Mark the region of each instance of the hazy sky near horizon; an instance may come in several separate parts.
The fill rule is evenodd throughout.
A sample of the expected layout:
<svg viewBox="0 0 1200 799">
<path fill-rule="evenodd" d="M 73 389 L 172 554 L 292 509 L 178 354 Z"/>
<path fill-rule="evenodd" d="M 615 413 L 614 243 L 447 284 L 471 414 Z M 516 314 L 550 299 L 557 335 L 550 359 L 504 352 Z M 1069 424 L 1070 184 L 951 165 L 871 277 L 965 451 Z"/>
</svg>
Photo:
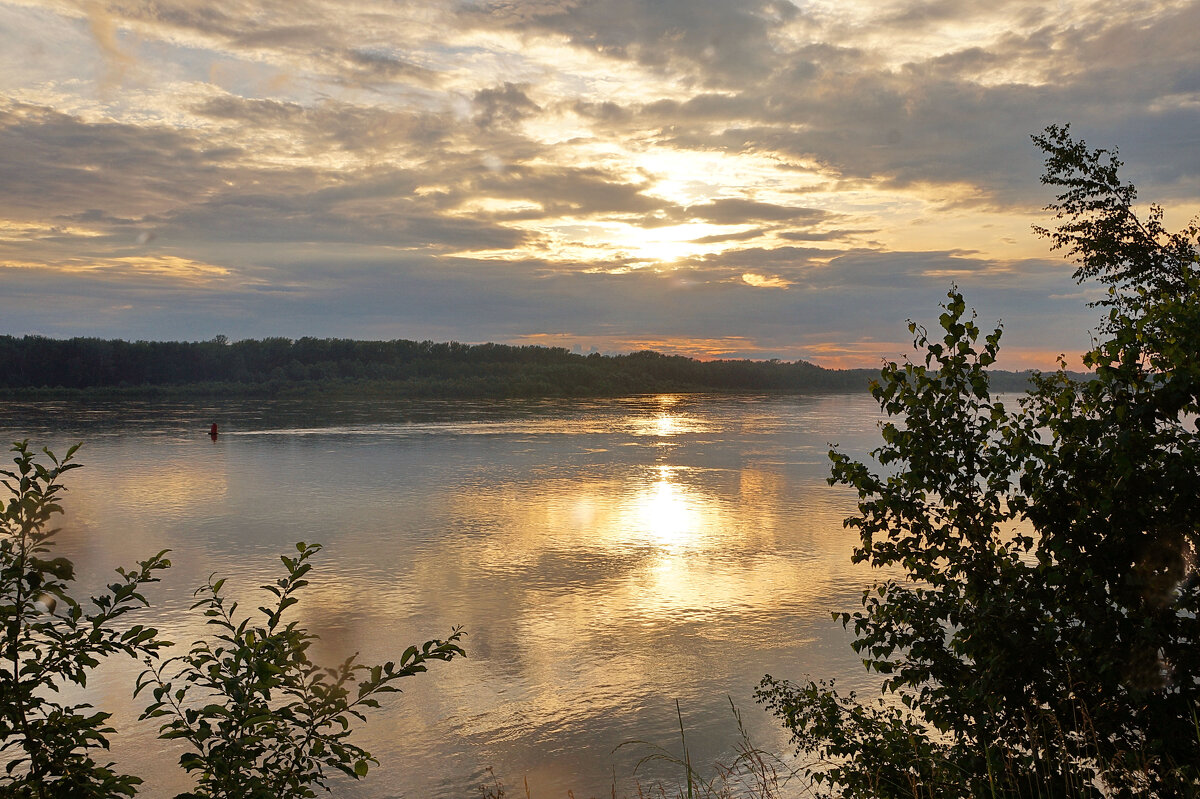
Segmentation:
<svg viewBox="0 0 1200 799">
<path fill-rule="evenodd" d="M 1044 366 L 1087 347 L 1095 287 L 1074 285 L 1071 266 L 1030 231 L 1053 194 L 1039 183 L 1042 160 L 1029 135 L 1065 121 L 1092 146 L 1117 146 L 1142 199 L 1164 205 L 1169 229 L 1179 229 L 1200 211 L 1200 2 L 1065 0 L 527 0 L 204 0 L 0 0 L 0 334 L 186 340 L 275 336 L 492 341 L 615 351 L 649 348 L 701 357 L 802 358 L 831 366 L 874 365 L 909 349 L 905 319 L 931 320 L 952 281 L 960 286 L 985 327 L 1003 319 L 1002 367 Z"/>
</svg>

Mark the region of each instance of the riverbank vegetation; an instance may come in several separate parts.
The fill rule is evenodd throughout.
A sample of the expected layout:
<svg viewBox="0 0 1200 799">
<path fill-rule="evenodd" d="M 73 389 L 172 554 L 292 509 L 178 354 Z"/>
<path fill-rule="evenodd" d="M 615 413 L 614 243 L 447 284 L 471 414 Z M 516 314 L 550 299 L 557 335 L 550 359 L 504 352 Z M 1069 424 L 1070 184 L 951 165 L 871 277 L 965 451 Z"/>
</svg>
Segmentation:
<svg viewBox="0 0 1200 799">
<path fill-rule="evenodd" d="M 1078 262 L 1077 281 L 1099 280 L 1106 289 L 1098 340 L 1085 359 L 1096 379 L 1082 383 L 1061 372 L 1039 376 L 1015 408 L 993 397 L 987 370 L 997 357 L 1001 330 L 983 336 L 957 290 L 951 290 L 936 335 L 912 323 L 917 362 L 887 365 L 870 391 L 889 418 L 873 458 L 886 474 L 834 450 L 832 482 L 855 488 L 859 512 L 844 522 L 862 536 L 853 560 L 903 573 L 864 591 L 860 612 L 833 614 L 855 637 L 853 645 L 868 669 L 883 675 L 884 698 L 865 703 L 820 679 L 797 683 L 767 677 L 758 695 L 791 732 L 798 749 L 811 759 L 805 770 L 820 797 L 1184 797 L 1200 795 L 1200 501 L 1200 433 L 1200 227 L 1168 234 L 1157 206 L 1143 220 L 1134 212 L 1135 190 L 1119 179 L 1116 154 L 1088 148 L 1065 128 L 1051 127 L 1034 141 L 1047 153 L 1044 182 L 1062 190 L 1050 209 L 1060 221 L 1057 231 L 1042 231 Z"/>
<path fill-rule="evenodd" d="M 0 469 L 0 482 L 9 494 L 0 504 L 0 712 L 0 796 L 18 799 L 105 799 L 135 795 L 143 779 L 116 771 L 116 763 L 96 761 L 109 746 L 111 712 L 60 701 L 60 689 L 71 683 L 82 689 L 103 658 L 123 655 L 143 660 L 147 667 L 133 691 L 149 701 L 141 718 L 160 722 L 160 738 L 188 744 L 179 765 L 196 779 L 195 788 L 180 799 L 301 799 L 326 786 L 333 770 L 357 778 L 365 776 L 374 757 L 348 740 L 354 722 L 364 720 L 364 709 L 379 707 L 378 695 L 398 691 L 397 681 L 427 671 L 427 664 L 461 655 L 461 630 L 404 650 L 395 661 L 368 667 L 353 656 L 332 669 L 312 664 L 306 651 L 317 638 L 285 615 L 305 586 L 319 545 L 298 543 L 296 556 L 280 556 L 287 574 L 262 589 L 274 597 L 253 616 L 238 615 L 238 603 L 221 594 L 224 580 L 211 576 L 191 610 L 200 612 L 214 635 L 194 642 L 186 653 L 162 661 L 160 653 L 173 647 L 153 626 L 127 623 L 126 615 L 148 605 L 142 590 L 171 565 L 166 550 L 117 573 L 120 578 L 100 594 L 83 600 L 74 595 L 74 564 L 54 552 L 63 475 L 75 468 L 75 446 L 60 459 L 46 449 L 41 461 L 24 441 L 12 445 L 14 469 Z"/>
<path fill-rule="evenodd" d="M 59 340 L 35 336 L 0 336 L 0 397 L 128 396 L 135 397 L 345 394 L 361 396 L 492 398 L 624 396 L 651 393 L 712 392 L 831 392 L 864 390 L 878 370 L 868 369 L 833 370 L 804 361 L 700 360 L 645 351 L 621 355 L 579 354 L 560 348 L 504 345 L 302 338 L 228 341 L 221 337 L 205 342 L 133 342 L 87 338 Z M 1015 391 L 1029 387 L 1030 372 L 1004 372 L 995 377 L 999 385 Z"/>
</svg>

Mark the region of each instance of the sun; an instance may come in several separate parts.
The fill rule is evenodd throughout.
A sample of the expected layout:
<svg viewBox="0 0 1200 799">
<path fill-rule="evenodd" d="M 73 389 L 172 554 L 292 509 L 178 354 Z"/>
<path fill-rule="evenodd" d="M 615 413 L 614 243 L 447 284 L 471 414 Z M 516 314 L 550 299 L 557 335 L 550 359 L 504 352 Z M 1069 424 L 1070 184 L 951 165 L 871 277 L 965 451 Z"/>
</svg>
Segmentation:
<svg viewBox="0 0 1200 799">
<path fill-rule="evenodd" d="M 638 268 L 677 264 L 695 258 L 719 253 L 733 246 L 745 246 L 744 237 L 738 235 L 753 230 L 753 226 L 741 225 L 719 225 L 701 221 L 695 221 L 659 226 L 646 226 L 630 222 L 610 220 L 590 225 L 586 247 L 607 250 L 622 263 Z"/>
</svg>

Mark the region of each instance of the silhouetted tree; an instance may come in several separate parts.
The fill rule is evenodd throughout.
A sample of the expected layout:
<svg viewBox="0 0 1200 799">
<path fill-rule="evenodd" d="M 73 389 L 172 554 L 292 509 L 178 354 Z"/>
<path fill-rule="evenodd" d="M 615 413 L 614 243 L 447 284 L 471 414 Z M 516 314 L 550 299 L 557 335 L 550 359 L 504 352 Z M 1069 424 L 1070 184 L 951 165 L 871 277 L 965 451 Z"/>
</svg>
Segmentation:
<svg viewBox="0 0 1200 799">
<path fill-rule="evenodd" d="M 1081 382 L 1062 372 L 1041 376 L 1016 410 L 991 397 L 988 371 L 999 349 L 1000 329 L 981 341 L 960 293 L 951 290 L 937 337 L 911 324 L 920 363 L 888 364 L 871 390 L 888 416 L 875 457 L 886 475 L 833 451 L 833 481 L 856 488 L 859 513 L 845 521 L 862 535 L 853 560 L 900 571 L 904 578 L 883 581 L 864 593 L 861 612 L 834 615 L 855 633 L 854 645 L 868 668 L 885 675 L 884 692 L 895 700 L 866 705 L 824 683 L 794 684 L 767 677 L 759 697 L 779 715 L 799 748 L 816 758 L 808 773 L 828 796 L 1190 796 L 1200 791 L 1200 581 L 1196 571 L 1200 540 L 1200 444 L 1195 421 L 1200 409 L 1200 267 L 1195 224 L 1174 235 L 1163 230 L 1157 206 L 1143 220 L 1133 212 L 1134 188 L 1120 181 L 1115 153 L 1089 148 L 1053 125 L 1034 140 L 1047 155 L 1044 182 L 1063 190 L 1049 207 L 1060 221 L 1051 241 L 1078 261 L 1077 280 L 1099 279 L 1107 288 L 1099 340 L 1085 359 L 1095 378 Z"/>
</svg>

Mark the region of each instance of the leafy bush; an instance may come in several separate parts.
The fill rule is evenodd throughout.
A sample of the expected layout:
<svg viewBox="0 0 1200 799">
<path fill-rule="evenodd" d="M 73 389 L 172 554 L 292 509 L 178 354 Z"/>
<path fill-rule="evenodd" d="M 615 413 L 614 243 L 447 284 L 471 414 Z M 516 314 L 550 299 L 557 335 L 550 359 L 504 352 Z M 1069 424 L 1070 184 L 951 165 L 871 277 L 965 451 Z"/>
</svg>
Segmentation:
<svg viewBox="0 0 1200 799">
<path fill-rule="evenodd" d="M 283 622 L 284 613 L 297 602 L 319 545 L 297 544 L 297 557 L 281 557 L 288 575 L 262 587 L 276 598 L 271 607 L 260 607 L 266 622 L 258 627 L 235 617 L 238 605 L 222 596 L 223 580 L 211 580 L 198 591 L 195 605 L 217 629 L 216 642 L 197 641 L 187 654 L 158 663 L 159 650 L 168 645 L 150 626 L 117 627 L 119 617 L 146 603 L 140 586 L 157 580 L 156 572 L 170 566 L 164 551 L 126 571 L 86 608 L 68 592 L 75 572 L 69 559 L 49 557 L 58 531 L 49 524 L 60 509 L 61 475 L 74 468 L 75 445 L 61 460 L 43 449 L 51 465 L 39 463 L 26 442 L 14 443 L 15 470 L 0 470 L 9 498 L 0 511 L 0 752 L 6 757 L 0 795 L 30 799 L 81 799 L 135 795 L 142 779 L 115 771 L 113 762 L 98 764 L 92 753 L 108 746 L 110 714 L 83 703 L 68 705 L 54 699 L 65 681 L 86 688 L 88 673 L 108 654 L 123 653 L 144 659 L 147 666 L 135 688 L 135 695 L 147 689 L 154 697 L 141 718 L 161 719 L 161 738 L 185 740 L 192 748 L 179 762 L 199 779 L 195 790 L 182 796 L 230 799 L 286 799 L 315 796 L 314 787 L 326 787 L 327 767 L 359 779 L 376 759 L 348 740 L 353 719 L 363 720 L 363 709 L 379 707 L 378 695 L 398 691 L 397 680 L 426 671 L 429 661 L 447 661 L 462 653 L 458 628 L 446 639 L 407 648 L 398 662 L 367 667 L 352 657 L 335 668 L 322 669 L 308 661 L 307 650 L 316 638 L 293 621 Z"/>
<path fill-rule="evenodd" d="M 883 476 L 835 451 L 831 482 L 853 486 L 859 494 L 858 514 L 845 521 L 862 536 L 853 560 L 902 570 L 904 579 L 883 581 L 863 593 L 862 612 L 835 614 L 857 637 L 853 644 L 868 668 L 884 675 L 885 699 L 871 706 L 838 694 L 831 685 L 764 679 L 758 697 L 780 717 L 799 749 L 814 757 L 807 773 L 825 796 L 1187 796 L 1200 794 L 1200 618 L 1200 504 L 1196 500 L 1200 477 L 1200 282 L 1196 224 L 1175 235 L 1165 232 L 1157 206 L 1144 221 L 1134 213 L 1135 189 L 1119 180 L 1116 155 L 1074 141 L 1066 128 L 1051 127 L 1034 141 L 1048 154 L 1043 182 L 1064 188 L 1050 208 L 1062 222 L 1051 239 L 1079 261 L 1076 280 L 1098 279 L 1108 287 L 1100 339 L 1084 359 L 1095 379 L 1077 382 L 1064 372 L 1040 376 L 1015 410 L 990 395 L 988 370 L 998 355 L 1000 329 L 979 341 L 980 333 L 957 290 L 951 290 L 938 337 L 910 324 L 922 363 L 887 364 L 871 392 L 889 417 L 874 459 L 894 472 Z"/>
<path fill-rule="evenodd" d="M 51 464 L 38 463 L 26 440 L 13 444 L 15 470 L 0 470 L 10 496 L 0 511 L 0 621 L 3 636 L 0 666 L 0 751 L 8 758 L 0 784 L 3 796 L 72 799 L 133 795 L 141 779 L 114 771 L 112 763 L 100 764 L 92 758 L 95 750 L 108 747 L 108 714 L 85 703 L 68 705 L 56 700 L 60 687 L 69 682 L 85 688 L 88 675 L 104 656 L 117 653 L 150 658 L 166 643 L 158 639 L 156 629 L 140 625 L 119 629 L 117 619 L 147 602 L 140 592 L 142 585 L 158 580 L 154 573 L 169 566 L 164 551 L 128 570 L 118 569 L 120 580 L 109 585 L 107 592 L 91 598 L 89 610 L 69 594 L 75 571 L 69 559 L 50 556 L 58 529 L 50 526 L 53 517 L 62 511 L 57 499 L 64 489 L 59 477 L 79 465 L 71 462 L 79 445 L 72 447 L 61 460 L 43 449 Z"/>
<path fill-rule="evenodd" d="M 293 621 L 283 622 L 284 613 L 299 601 L 296 594 L 308 584 L 309 560 L 321 547 L 301 542 L 296 557 L 281 556 L 287 575 L 261 588 L 276 597 L 272 605 L 259 607 L 264 624 L 252 627 L 249 618 L 237 618 L 238 602 L 227 602 L 222 593 L 224 579 L 212 580 L 198 590 L 194 609 L 200 609 L 217 633 L 214 641 L 195 641 L 188 653 L 149 667 L 140 678 L 134 695 L 148 688 L 154 699 L 141 718 L 162 719 L 160 738 L 185 740 L 191 749 L 180 757 L 181 766 L 199 778 L 195 791 L 180 796 L 210 799 L 288 799 L 315 796 L 314 787 L 326 788 L 329 768 L 356 778 L 365 776 L 374 757 L 348 740 L 352 718 L 363 719 L 362 709 L 379 707 L 377 695 L 398 691 L 397 680 L 426 671 L 429 661 L 448 661 L 464 652 L 457 644 L 463 634 L 456 628 L 445 641 L 434 640 L 406 649 L 399 661 L 368 667 L 353 656 L 336 668 L 321 668 L 311 662 L 306 652 L 316 638 Z"/>
</svg>

